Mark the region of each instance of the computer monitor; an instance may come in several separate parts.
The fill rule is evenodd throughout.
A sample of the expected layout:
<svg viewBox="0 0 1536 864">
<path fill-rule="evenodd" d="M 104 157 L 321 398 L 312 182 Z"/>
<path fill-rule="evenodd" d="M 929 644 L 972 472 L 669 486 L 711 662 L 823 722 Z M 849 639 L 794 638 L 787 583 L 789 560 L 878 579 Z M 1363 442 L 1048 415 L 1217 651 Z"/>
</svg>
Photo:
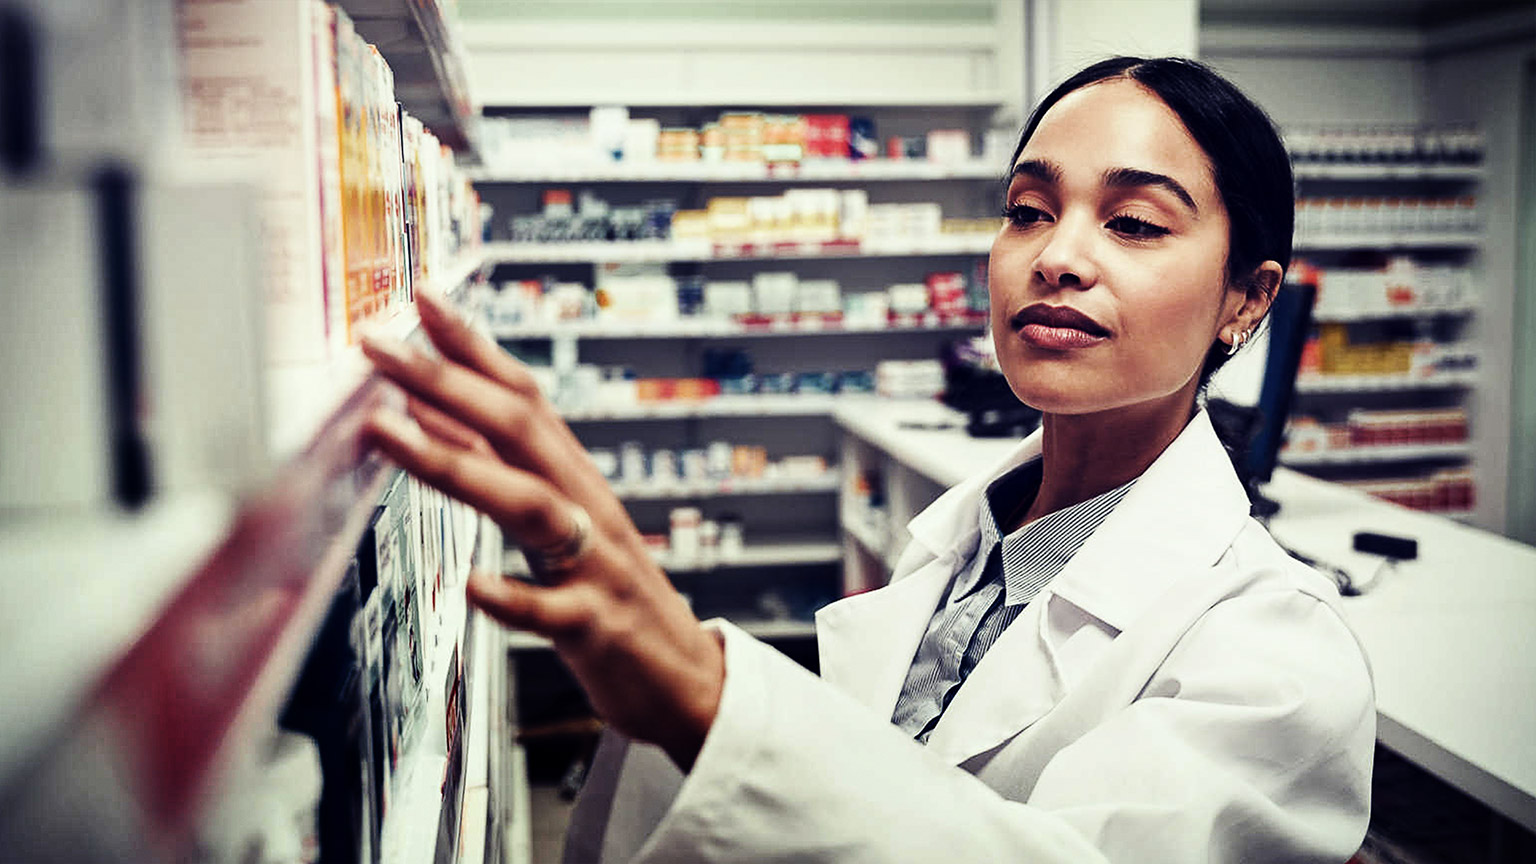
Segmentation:
<svg viewBox="0 0 1536 864">
<path fill-rule="evenodd" d="M 1288 282 L 1281 286 L 1272 304 L 1268 319 L 1268 350 L 1257 407 L 1256 426 L 1245 459 L 1245 473 L 1253 494 L 1258 484 L 1271 480 L 1291 410 L 1302 352 L 1311 328 L 1313 307 L 1316 295 L 1316 285 Z M 1254 493 L 1256 515 L 1271 515 L 1277 506 Z"/>
</svg>

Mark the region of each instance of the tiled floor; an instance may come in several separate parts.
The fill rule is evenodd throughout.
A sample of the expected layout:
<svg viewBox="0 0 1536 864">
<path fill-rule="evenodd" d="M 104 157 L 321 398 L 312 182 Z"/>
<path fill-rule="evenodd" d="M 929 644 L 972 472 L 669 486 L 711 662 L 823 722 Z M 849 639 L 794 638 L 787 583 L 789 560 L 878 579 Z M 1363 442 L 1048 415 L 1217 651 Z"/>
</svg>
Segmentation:
<svg viewBox="0 0 1536 864">
<path fill-rule="evenodd" d="M 532 785 L 530 789 L 531 864 L 560 864 L 564 836 L 572 804 L 561 799 L 555 785 Z"/>
</svg>

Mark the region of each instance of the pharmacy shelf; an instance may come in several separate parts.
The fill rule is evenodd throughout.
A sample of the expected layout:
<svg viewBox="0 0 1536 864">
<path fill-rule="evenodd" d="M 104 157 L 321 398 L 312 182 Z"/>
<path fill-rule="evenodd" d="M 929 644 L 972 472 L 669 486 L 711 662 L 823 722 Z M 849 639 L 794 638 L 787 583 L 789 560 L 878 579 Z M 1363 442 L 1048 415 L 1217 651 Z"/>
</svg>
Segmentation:
<svg viewBox="0 0 1536 864">
<path fill-rule="evenodd" d="M 814 622 L 792 619 L 729 619 L 740 629 L 758 639 L 765 640 L 814 638 L 816 634 Z M 518 631 L 509 633 L 506 641 L 508 650 L 518 652 L 552 650 L 554 645 L 547 638 L 530 633 Z"/>
<path fill-rule="evenodd" d="M 651 501 L 791 494 L 832 494 L 838 491 L 842 479 L 835 467 L 819 477 L 807 478 L 732 478 L 691 482 L 680 481 L 668 484 L 614 484 L 611 489 L 623 501 Z"/>
<path fill-rule="evenodd" d="M 719 89 L 690 89 L 681 94 L 674 84 L 639 93 L 631 93 L 622 101 L 630 108 L 667 108 L 740 110 L 743 105 L 757 109 L 782 109 L 945 108 L 994 108 L 1009 105 L 1014 97 L 1005 91 L 988 89 L 914 92 L 911 81 L 889 83 L 884 89 L 834 92 L 808 96 L 794 95 L 787 98 L 785 89 L 770 82 L 762 91 L 744 92 L 738 87 Z M 538 110 L 577 109 L 585 112 L 595 104 L 608 104 L 611 100 L 604 96 L 593 99 L 552 98 L 537 86 L 513 99 L 489 97 L 484 105 L 488 109 Z M 502 47 L 496 34 L 487 35 L 484 24 L 468 37 L 479 47 Z M 600 91 L 606 94 L 612 87 L 604 84 Z M 629 22 L 614 22 L 621 27 Z"/>
<path fill-rule="evenodd" d="M 616 407 L 579 409 L 562 411 L 563 418 L 569 423 L 647 420 L 694 419 L 722 417 L 829 416 L 838 405 L 852 400 L 879 398 L 870 396 L 838 396 L 822 394 L 771 394 L 767 395 L 726 395 L 700 400 L 671 400 Z"/>
<path fill-rule="evenodd" d="M 717 555 L 680 558 L 665 550 L 652 550 L 652 559 L 668 573 L 678 574 L 764 567 L 780 567 L 837 563 L 841 558 L 841 546 L 831 542 L 804 542 L 800 543 L 763 543 L 746 545 L 738 554 L 727 557 Z M 503 572 L 509 575 L 525 577 L 530 573 L 526 560 L 520 551 L 510 548 L 504 556 Z"/>
<path fill-rule="evenodd" d="M 483 660 L 488 631 L 495 626 L 490 620 L 479 617 L 468 628 L 439 644 L 428 659 L 423 679 L 430 691 L 421 715 L 428 728 L 418 735 L 414 748 L 400 760 L 400 773 L 393 785 L 393 796 L 380 834 L 381 864 L 412 864 L 416 862 L 449 860 L 448 850 L 436 850 L 443 808 L 452 802 L 445 800 L 446 771 L 452 763 L 440 740 L 447 707 L 447 695 L 441 688 L 454 656 L 454 646 L 460 647 L 460 662 L 464 666 L 465 706 L 467 713 L 463 726 L 461 773 L 458 784 L 461 826 L 477 827 L 483 836 L 484 812 L 471 816 L 463 805 L 473 780 L 483 787 L 487 754 L 482 737 L 489 720 L 489 705 L 485 702 L 486 674 L 493 672 Z M 465 606 L 461 596 L 450 612 L 456 622 L 465 622 Z M 454 832 L 464 840 L 475 836 L 474 831 Z M 473 661 L 470 653 L 480 652 Z"/>
<path fill-rule="evenodd" d="M 10 697 L 0 702 L 0 788 L 49 741 L 70 715 L 89 699 L 93 688 L 120 653 L 148 628 L 181 588 L 188 573 L 195 571 L 229 532 L 237 511 L 234 502 L 222 496 L 207 494 L 156 501 L 140 512 L 6 520 L 0 524 L 0 559 L 9 575 L 7 601 L 0 605 L 0 656 L 27 660 L 0 664 L 0 685 Z"/>
<path fill-rule="evenodd" d="M 927 313 L 922 316 L 907 316 L 916 319 L 911 323 L 824 322 L 819 320 L 782 321 L 756 324 L 727 319 L 697 317 L 654 322 L 638 322 L 597 320 L 575 321 L 543 326 L 521 324 L 492 326 L 492 335 L 499 340 L 527 340 L 566 337 L 581 339 L 667 339 L 799 336 L 965 331 L 983 330 L 988 322 L 983 312 L 956 318 Z"/>
<path fill-rule="evenodd" d="M 867 553 L 880 562 L 888 570 L 893 569 L 897 555 L 870 529 L 844 514 L 840 518 L 840 529 Z"/>
<path fill-rule="evenodd" d="M 446 755 L 425 747 L 417 747 L 415 751 L 401 760 L 398 777 L 394 778 L 393 793 L 380 837 L 382 864 L 401 864 L 433 860 L 442 805 L 445 773 L 449 763 Z"/>
<path fill-rule="evenodd" d="M 325 427 L 343 413 L 362 391 L 378 380 L 369 362 L 357 346 L 349 346 L 340 355 L 325 363 L 290 366 L 271 369 L 268 378 L 268 402 L 272 412 L 269 439 L 275 461 L 281 463 L 291 460 L 317 439 Z M 447 267 L 441 277 L 430 279 L 433 290 L 454 299 L 485 268 L 485 259 L 477 252 L 462 257 Z M 390 317 L 373 325 L 378 335 L 403 341 L 414 338 L 419 329 L 419 317 L 413 304 L 401 308 Z"/>
<path fill-rule="evenodd" d="M 31 833 L 62 818 L 71 824 L 91 825 L 91 841 L 128 859 L 165 857 L 188 841 L 197 802 L 238 775 L 269 731 L 382 493 L 388 473 L 377 458 L 365 458 L 354 430 L 328 429 L 325 437 L 240 506 L 216 501 L 206 517 L 188 514 L 185 538 L 160 516 L 135 517 L 131 535 L 115 538 L 79 538 L 60 544 L 54 559 L 27 573 L 69 600 L 15 606 L 34 615 L 34 625 L 55 632 L 11 656 L 47 658 L 45 673 L 60 680 L 21 682 L 44 687 L 12 690 L 16 703 L 53 731 L 42 751 L 25 754 L 31 765 L 17 778 L 0 781 L 47 793 L 20 796 L 21 806 L 0 816 L 0 836 L 26 859 L 59 860 L 58 837 Z M 95 619 L 75 596 L 109 599 L 100 582 L 108 578 L 126 586 Z M 54 571 L 69 556 L 95 571 Z M 47 644 L 87 643 L 52 656 Z M 105 635 L 93 632 L 96 624 L 111 619 Z M 145 568 L 143 584 L 133 579 L 138 566 Z M 231 515 L 223 525 L 213 519 L 219 513 Z M 102 820 L 103 813 L 134 815 Z"/>
<path fill-rule="evenodd" d="M 976 160 L 950 164 L 917 160 L 878 159 L 855 161 L 840 160 L 810 161 L 797 164 L 771 165 L 760 162 L 618 162 L 602 164 L 511 166 L 473 171 L 469 175 L 474 182 L 515 184 L 526 183 L 684 182 L 695 183 L 722 182 L 766 182 L 771 183 L 818 182 L 1002 180 L 1001 166 L 990 161 Z"/>
<path fill-rule="evenodd" d="M 747 545 L 736 555 L 729 557 L 680 558 L 669 553 L 657 553 L 653 557 L 668 573 L 695 573 L 761 567 L 780 567 L 837 563 L 841 560 L 841 547 L 836 543 L 780 543 Z"/>
<path fill-rule="evenodd" d="M 56 858 L 58 838 L 41 833 L 58 819 L 92 827 L 91 839 L 121 858 L 171 858 L 189 840 L 198 802 L 237 774 L 270 729 L 392 472 L 361 441 L 362 418 L 397 399 L 355 351 L 315 374 L 300 413 L 280 415 L 273 431 L 274 467 L 255 487 L 239 493 L 166 498 L 140 513 L 9 521 L 0 532 L 0 559 L 26 575 L 4 607 L 25 617 L 0 629 L 6 656 L 37 658 L 6 674 L 7 702 L 26 709 L 0 727 L 0 788 L 15 783 L 49 792 L 21 797 L 22 805 L 0 815 L 0 837 L 40 860 Z M 409 335 L 416 327 L 403 315 L 384 326 L 394 335 Z"/>
<path fill-rule="evenodd" d="M 707 242 L 663 241 L 540 243 L 499 242 L 486 244 L 483 251 L 491 264 L 566 263 L 662 263 L 678 261 L 801 260 L 852 258 L 926 257 L 983 255 L 989 253 L 994 237 L 990 234 L 952 234 L 916 240 L 905 240 L 719 244 Z"/>
<path fill-rule="evenodd" d="M 444 7 L 446 0 L 337 0 L 337 4 L 352 19 L 359 34 L 378 48 L 393 73 L 396 98 L 414 116 L 420 120 L 444 143 L 471 161 L 479 161 L 479 105 L 471 96 L 455 24 Z"/>
<path fill-rule="evenodd" d="M 1473 454 L 1469 443 L 1449 443 L 1444 444 L 1386 445 L 1334 449 L 1311 452 L 1281 453 L 1280 463 L 1293 467 L 1379 463 L 1465 458 Z"/>
<path fill-rule="evenodd" d="M 1475 371 L 1443 372 L 1416 378 L 1405 374 L 1365 375 L 1341 375 L 1307 374 L 1299 376 L 1296 381 L 1296 392 L 1310 394 L 1348 394 L 1368 392 L 1391 392 L 1465 388 L 1474 386 L 1478 377 Z"/>
<path fill-rule="evenodd" d="M 1482 179 L 1486 173 L 1482 165 L 1402 164 L 1357 164 L 1311 163 L 1293 163 L 1293 174 L 1296 180 L 1394 180 L 1411 181 L 1434 180 L 1473 181 Z"/>
<path fill-rule="evenodd" d="M 1325 236 L 1298 236 L 1294 242 L 1294 252 L 1366 249 L 1455 249 L 1480 247 L 1484 241 L 1478 232 L 1427 232 L 1392 232 L 1349 234 L 1336 234 Z"/>
<path fill-rule="evenodd" d="M 1355 311 L 1332 311 L 1328 310 L 1314 311 L 1313 318 L 1314 323 L 1343 323 L 1418 317 L 1451 316 L 1470 315 L 1476 313 L 1479 307 L 1473 303 L 1460 303 L 1437 305 L 1417 305 L 1386 309 Z"/>
</svg>

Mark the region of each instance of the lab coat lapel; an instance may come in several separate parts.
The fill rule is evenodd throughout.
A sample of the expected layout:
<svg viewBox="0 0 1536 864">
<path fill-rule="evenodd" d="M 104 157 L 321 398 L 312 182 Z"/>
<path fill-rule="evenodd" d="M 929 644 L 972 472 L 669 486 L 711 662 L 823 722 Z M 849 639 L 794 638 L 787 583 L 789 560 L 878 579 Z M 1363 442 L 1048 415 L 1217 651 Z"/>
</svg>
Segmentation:
<svg viewBox="0 0 1536 864">
<path fill-rule="evenodd" d="M 816 622 L 822 677 L 887 718 L 891 715 L 920 640 L 956 566 L 952 554 L 931 559 L 908 576 L 880 589 L 849 597 L 825 607 L 817 613 Z"/>
<path fill-rule="evenodd" d="M 905 551 L 889 586 L 847 598 L 823 608 L 816 616 L 822 677 L 883 714 L 890 717 L 919 643 L 955 569 L 969 559 L 978 541 L 978 507 L 988 485 L 997 477 L 1040 453 L 1041 433 L 1037 430 L 991 469 L 954 486 L 907 524 L 913 541 Z"/>
<path fill-rule="evenodd" d="M 1042 638 L 1043 615 L 1040 610 L 1046 597 L 1043 593 L 998 637 L 955 694 L 929 738 L 928 749 L 955 765 L 1004 741 L 1035 722 L 1054 707 L 1063 696 L 1060 678 Z"/>
<path fill-rule="evenodd" d="M 1215 565 L 1249 519 L 1250 502 L 1206 413 L 1202 411 L 1153 463 L 1117 507 L 1050 584 L 1049 590 L 1118 630 L 1125 631 L 1181 576 Z"/>
<path fill-rule="evenodd" d="M 1126 496 L 1061 571 L 1001 635 L 958 690 L 929 738 L 928 747 L 956 765 L 1007 740 L 1040 719 L 1065 697 L 1064 686 L 1046 638 L 1047 612 L 1055 594 L 1123 632 L 1181 577 L 1209 568 L 1221 558 L 1248 518 L 1248 500 L 1205 413 L 1201 411 L 1138 480 Z"/>
</svg>

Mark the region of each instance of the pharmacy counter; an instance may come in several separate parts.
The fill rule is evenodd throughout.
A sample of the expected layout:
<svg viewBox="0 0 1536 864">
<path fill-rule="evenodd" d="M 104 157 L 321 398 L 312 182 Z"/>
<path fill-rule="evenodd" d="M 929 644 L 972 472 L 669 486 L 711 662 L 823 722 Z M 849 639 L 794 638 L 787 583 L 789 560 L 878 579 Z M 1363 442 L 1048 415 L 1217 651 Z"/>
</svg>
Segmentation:
<svg viewBox="0 0 1536 864">
<path fill-rule="evenodd" d="M 1269 527 L 1278 540 L 1301 553 L 1343 568 L 1359 584 L 1369 584 L 1363 595 L 1344 600 L 1345 613 L 1365 647 L 1374 671 L 1381 742 L 1526 828 L 1536 830 L 1536 684 L 1536 549 L 1448 519 L 1391 505 L 1344 487 L 1280 468 L 1265 493 L 1282 505 Z M 943 487 L 996 463 L 1014 445 L 1014 441 L 970 439 L 963 431 L 963 418 L 940 405 L 891 402 L 836 414 L 844 432 Z M 1419 558 L 1383 571 L 1378 582 L 1369 583 L 1382 558 L 1352 551 L 1352 537 L 1359 530 L 1416 538 Z"/>
</svg>

